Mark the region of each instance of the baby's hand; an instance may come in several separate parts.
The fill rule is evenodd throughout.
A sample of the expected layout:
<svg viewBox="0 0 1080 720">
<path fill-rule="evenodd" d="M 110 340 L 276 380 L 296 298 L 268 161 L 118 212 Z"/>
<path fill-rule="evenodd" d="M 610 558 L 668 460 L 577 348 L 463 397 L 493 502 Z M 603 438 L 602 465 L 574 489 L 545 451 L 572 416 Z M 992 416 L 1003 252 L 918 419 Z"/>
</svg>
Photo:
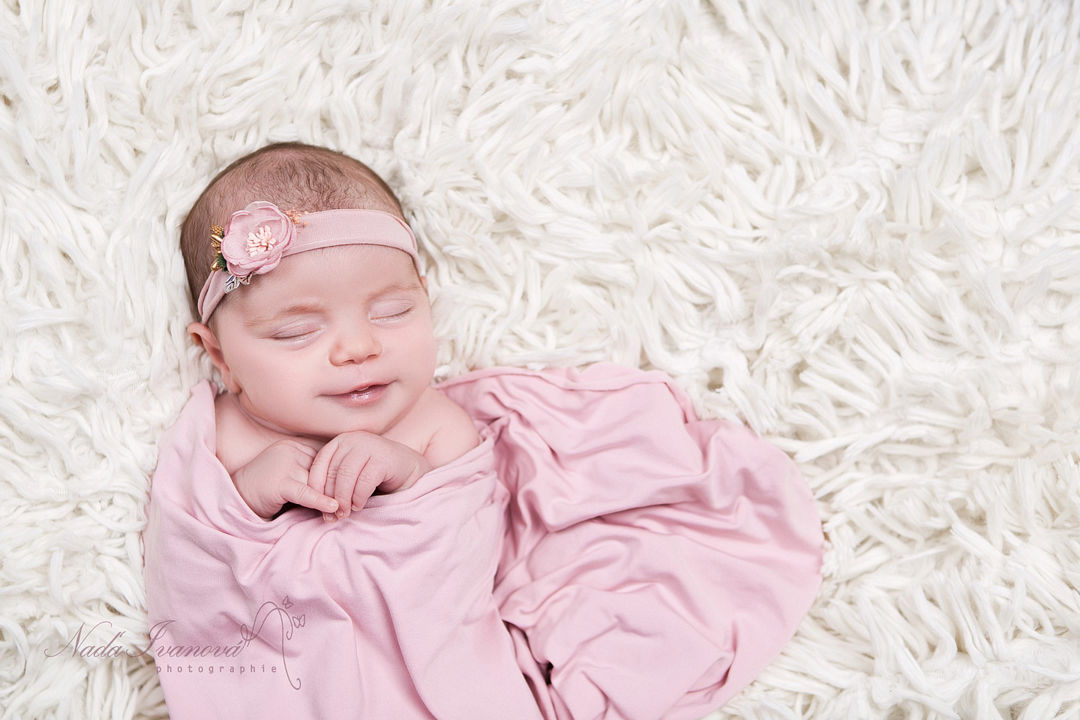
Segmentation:
<svg viewBox="0 0 1080 720">
<path fill-rule="evenodd" d="M 241 497 L 256 514 L 265 519 L 271 519 L 287 503 L 293 503 L 318 510 L 325 513 L 334 513 L 338 508 L 338 502 L 307 485 L 308 472 L 317 453 L 313 448 L 294 440 L 282 439 L 269 445 L 253 459 L 234 473 L 233 480 Z"/>
<path fill-rule="evenodd" d="M 430 463 L 421 455 L 405 445 L 365 431 L 354 431 L 339 435 L 326 444 L 316 455 L 310 467 L 306 484 L 315 491 L 336 498 L 339 507 L 335 517 L 347 517 L 351 511 L 361 509 L 377 487 L 384 492 L 395 492 L 410 487 L 423 475 L 431 469 Z M 335 515 L 328 515 L 326 519 L 333 519 Z"/>
</svg>

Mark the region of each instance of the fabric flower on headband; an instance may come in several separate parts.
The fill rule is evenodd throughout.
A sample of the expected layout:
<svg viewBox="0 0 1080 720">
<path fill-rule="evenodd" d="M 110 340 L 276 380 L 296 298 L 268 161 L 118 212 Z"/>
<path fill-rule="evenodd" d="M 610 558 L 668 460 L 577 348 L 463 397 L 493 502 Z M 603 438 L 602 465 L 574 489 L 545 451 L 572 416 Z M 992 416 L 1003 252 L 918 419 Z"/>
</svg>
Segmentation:
<svg viewBox="0 0 1080 720">
<path fill-rule="evenodd" d="M 222 270 L 230 273 L 225 288 L 226 294 L 243 284 L 248 284 L 253 275 L 266 273 L 276 268 L 295 235 L 295 214 L 291 217 L 272 203 L 264 201 L 254 201 L 242 210 L 233 213 L 224 229 L 219 226 L 212 228 L 211 240 L 214 248 L 218 253 L 211 267 L 212 270 Z"/>
</svg>

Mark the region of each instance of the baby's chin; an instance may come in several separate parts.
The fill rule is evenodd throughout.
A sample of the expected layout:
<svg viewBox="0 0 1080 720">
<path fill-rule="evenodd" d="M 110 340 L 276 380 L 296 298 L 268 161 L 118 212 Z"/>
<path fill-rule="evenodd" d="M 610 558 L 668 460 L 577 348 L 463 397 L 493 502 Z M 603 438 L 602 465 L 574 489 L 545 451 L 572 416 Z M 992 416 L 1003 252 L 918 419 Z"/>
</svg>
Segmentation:
<svg viewBox="0 0 1080 720">
<path fill-rule="evenodd" d="M 354 432 L 363 432 L 381 436 L 388 430 L 380 424 L 362 423 L 343 423 L 329 426 L 308 427 L 296 428 L 294 434 L 302 438 L 323 444 L 343 434 Z"/>
<path fill-rule="evenodd" d="M 323 444 L 331 440 L 340 435 L 352 432 L 370 432 L 374 434 L 381 434 L 377 430 L 365 425 L 344 425 L 331 427 L 321 426 L 316 428 L 310 427 L 293 428 L 292 432 L 299 439 L 309 440 Z"/>
</svg>

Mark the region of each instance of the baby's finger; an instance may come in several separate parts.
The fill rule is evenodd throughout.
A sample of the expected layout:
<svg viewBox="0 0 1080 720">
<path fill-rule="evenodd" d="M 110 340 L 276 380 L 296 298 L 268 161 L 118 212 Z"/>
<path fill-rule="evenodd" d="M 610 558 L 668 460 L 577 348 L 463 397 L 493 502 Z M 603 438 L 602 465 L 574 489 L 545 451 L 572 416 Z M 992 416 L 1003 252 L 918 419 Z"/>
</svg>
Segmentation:
<svg viewBox="0 0 1080 720">
<path fill-rule="evenodd" d="M 327 471 L 337 445 L 332 441 L 325 445 L 317 452 L 308 469 L 307 486 L 319 495 L 327 496 Z M 336 513 L 340 512 L 340 504 L 334 511 L 324 512 L 323 519 L 329 522 L 338 519 Z"/>
<path fill-rule="evenodd" d="M 348 473 L 342 471 L 342 463 L 346 461 L 349 455 L 348 448 L 332 441 L 320 450 L 309 471 L 309 485 L 326 496 L 338 498 L 338 507 L 333 516 L 326 517 L 327 521 L 348 517 L 350 506 L 340 498 L 348 498 L 351 493 L 352 483 Z M 318 475 L 314 477 L 316 471 Z"/>
<path fill-rule="evenodd" d="M 327 471 L 335 452 L 337 446 L 335 442 L 331 441 L 325 445 L 316 453 L 308 469 L 308 480 L 307 485 L 320 494 L 329 494 L 327 491 Z"/>
<path fill-rule="evenodd" d="M 334 495 L 339 504 L 339 517 L 347 517 L 351 512 L 353 505 L 351 501 L 356 487 L 363 474 L 365 466 L 370 462 L 370 457 L 362 453 L 352 452 L 343 452 L 337 454 L 332 462 L 328 475 L 333 477 Z M 330 494 L 329 489 L 326 494 Z"/>
<path fill-rule="evenodd" d="M 314 448 L 304 443 L 297 442 L 293 444 L 299 456 L 305 458 L 309 464 L 314 457 L 315 457 L 318 451 Z"/>
<path fill-rule="evenodd" d="M 282 489 L 282 499 L 288 502 L 318 510 L 324 513 L 333 513 L 338 510 L 339 504 L 334 498 L 321 494 L 302 482 L 289 480 Z"/>
<path fill-rule="evenodd" d="M 387 476 L 383 463 L 371 456 L 358 471 L 358 476 L 351 497 L 351 510 L 356 511 L 361 509 L 365 506 L 368 499 L 372 496 L 376 489 L 382 487 L 379 483 L 384 483 Z"/>
<path fill-rule="evenodd" d="M 374 491 L 370 486 L 366 484 L 358 483 L 351 500 L 351 511 L 358 511 L 364 508 L 367 501 L 372 495 Z"/>
</svg>

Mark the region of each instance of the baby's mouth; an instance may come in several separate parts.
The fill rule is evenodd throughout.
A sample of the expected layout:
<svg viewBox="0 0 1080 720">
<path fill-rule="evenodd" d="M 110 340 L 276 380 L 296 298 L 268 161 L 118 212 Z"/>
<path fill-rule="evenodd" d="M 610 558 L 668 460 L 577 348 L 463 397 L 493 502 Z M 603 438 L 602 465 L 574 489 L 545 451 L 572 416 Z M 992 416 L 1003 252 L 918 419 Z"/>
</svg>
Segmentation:
<svg viewBox="0 0 1080 720">
<path fill-rule="evenodd" d="M 374 402 L 380 398 L 389 384 L 373 384 L 358 387 L 343 393 L 331 395 L 330 397 L 351 405 L 362 405 Z"/>
</svg>

